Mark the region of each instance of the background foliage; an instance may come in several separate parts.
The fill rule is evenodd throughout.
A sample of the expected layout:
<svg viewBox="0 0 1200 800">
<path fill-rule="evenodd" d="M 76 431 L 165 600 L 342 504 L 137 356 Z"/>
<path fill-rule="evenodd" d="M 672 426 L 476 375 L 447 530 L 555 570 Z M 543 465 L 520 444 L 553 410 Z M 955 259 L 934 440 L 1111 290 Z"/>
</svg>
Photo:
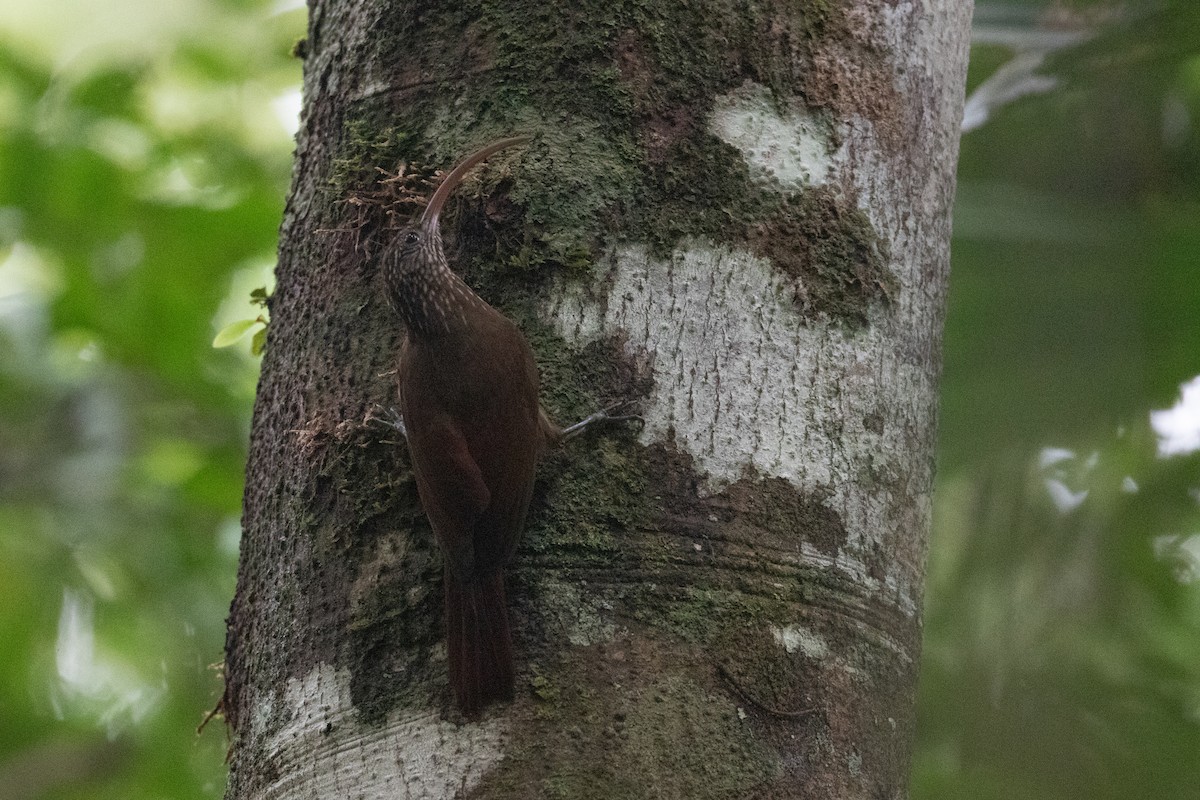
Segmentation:
<svg viewBox="0 0 1200 800">
<path fill-rule="evenodd" d="M 288 53 L 303 30 L 303 9 L 253 0 L 93 0 L 85 16 L 65 3 L 11 4 L 0 10 L 0 642 L 0 798 L 211 798 L 221 795 L 225 742 L 218 724 L 197 737 L 193 729 L 218 696 L 223 622 L 235 575 L 241 479 L 256 367 L 246 345 L 214 351 L 212 335 L 229 321 L 258 314 L 247 298 L 268 281 L 287 178 L 300 65 Z M 1200 5 L 1189 1 L 1113 4 L 979 3 L 979 24 L 1017 32 L 1005 42 L 976 45 L 969 82 L 974 89 L 1044 32 L 1090 30 L 1096 34 L 1053 53 L 1040 73 L 1059 79 L 1053 90 L 997 107 L 963 142 L 946 349 L 941 455 L 932 549 L 915 798 L 1191 798 L 1200 784 L 1200 536 L 1198 456 L 1167 431 L 1200 430 L 1200 413 L 1150 416 L 1180 403 L 1181 386 L 1199 374 L 1200 131 Z"/>
<path fill-rule="evenodd" d="M 247 301 L 251 288 L 268 280 L 290 168 L 290 119 L 281 120 L 299 83 L 299 65 L 288 52 L 303 30 L 304 12 L 253 2 L 98 0 L 83 9 L 74 3 L 5 4 L 0 19 L 0 642 L 0 798 L 212 798 L 222 794 L 225 743 L 219 722 L 197 738 L 194 729 L 219 696 L 220 676 L 209 666 L 221 659 L 226 614 L 235 576 L 242 475 L 257 362 L 242 348 L 216 351 L 209 346 L 220 319 L 256 314 Z"/>
<path fill-rule="evenodd" d="M 1200 374 L 1200 3 L 1172 2 L 1058 5 L 1041 18 L 1041 31 L 1090 30 L 1094 37 L 1052 55 L 1044 72 L 1060 79 L 1053 91 L 1008 104 L 962 141 L 945 364 L 939 472 L 928 588 L 914 795 L 919 798 L 1183 798 L 1196 796 L 1200 780 L 1200 571 L 1200 383 L 1191 383 L 1191 403 L 1181 404 L 1181 386 Z M 1014 55 L 1011 48 L 977 44 L 972 52 L 969 92 Z M 1022 27 L 1028 8 L 977 1 L 977 42 L 989 24 Z"/>
</svg>

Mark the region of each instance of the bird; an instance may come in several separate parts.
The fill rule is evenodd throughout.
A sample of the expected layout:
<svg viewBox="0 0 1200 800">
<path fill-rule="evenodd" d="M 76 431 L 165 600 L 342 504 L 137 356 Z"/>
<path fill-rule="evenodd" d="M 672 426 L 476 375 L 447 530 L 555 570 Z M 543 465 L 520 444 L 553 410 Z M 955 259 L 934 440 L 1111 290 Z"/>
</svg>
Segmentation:
<svg viewBox="0 0 1200 800">
<path fill-rule="evenodd" d="M 397 371 L 399 410 L 421 502 L 444 560 L 444 596 L 449 682 L 459 712 L 469 720 L 477 719 L 486 705 L 514 697 L 514 656 L 504 585 L 504 569 L 516 548 L 530 504 L 537 461 L 550 444 L 570 434 L 554 425 L 539 405 L 539 375 L 531 346 L 518 327 L 474 292 L 449 266 L 438 221 L 447 199 L 471 169 L 500 150 L 531 141 L 527 136 L 514 136 L 491 143 L 460 161 L 439 183 L 419 218 L 399 231 L 380 255 L 388 296 L 405 329 Z"/>
</svg>

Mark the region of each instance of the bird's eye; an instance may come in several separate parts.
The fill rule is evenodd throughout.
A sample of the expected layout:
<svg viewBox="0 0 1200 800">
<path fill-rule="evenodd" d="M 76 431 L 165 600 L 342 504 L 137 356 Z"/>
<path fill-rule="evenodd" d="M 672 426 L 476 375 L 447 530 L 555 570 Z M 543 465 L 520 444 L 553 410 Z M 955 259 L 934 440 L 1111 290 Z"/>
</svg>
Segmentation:
<svg viewBox="0 0 1200 800">
<path fill-rule="evenodd" d="M 419 235 L 415 232 L 411 231 L 405 234 L 404 240 L 406 244 L 414 244 L 419 241 Z"/>
</svg>

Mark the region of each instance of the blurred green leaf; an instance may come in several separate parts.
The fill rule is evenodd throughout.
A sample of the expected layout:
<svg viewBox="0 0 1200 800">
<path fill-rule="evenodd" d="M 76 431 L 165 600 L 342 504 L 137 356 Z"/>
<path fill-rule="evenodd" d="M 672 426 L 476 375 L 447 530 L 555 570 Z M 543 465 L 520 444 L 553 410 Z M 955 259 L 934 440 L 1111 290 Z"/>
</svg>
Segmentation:
<svg viewBox="0 0 1200 800">
<path fill-rule="evenodd" d="M 211 343 L 214 348 L 222 348 L 230 346 L 238 342 L 260 323 L 260 319 L 244 319 L 228 324 L 219 331 Z"/>
<path fill-rule="evenodd" d="M 251 351 L 252 355 L 259 356 L 264 352 L 266 344 L 267 334 L 267 327 L 255 332 L 251 345 Z"/>
<path fill-rule="evenodd" d="M 117 116 L 135 119 L 140 118 L 139 88 L 144 74 L 142 70 L 132 67 L 114 67 L 91 73 L 71 87 L 69 100 L 73 108 L 81 111 L 86 110 L 101 116 Z"/>
</svg>

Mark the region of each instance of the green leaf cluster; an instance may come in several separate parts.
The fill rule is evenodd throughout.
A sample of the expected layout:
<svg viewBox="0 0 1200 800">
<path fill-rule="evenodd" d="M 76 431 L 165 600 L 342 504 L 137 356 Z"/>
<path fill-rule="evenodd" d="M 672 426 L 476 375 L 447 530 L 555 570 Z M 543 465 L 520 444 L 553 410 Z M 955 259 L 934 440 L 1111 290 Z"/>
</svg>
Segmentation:
<svg viewBox="0 0 1200 800">
<path fill-rule="evenodd" d="M 250 351 L 252 355 L 261 355 L 265 348 L 267 329 L 270 321 L 265 314 L 260 314 L 253 318 L 236 320 L 222 327 L 213 339 L 212 347 L 219 349 L 232 346 L 241 340 L 253 330 Z M 250 297 L 250 303 L 266 308 L 269 300 L 265 287 L 259 287 L 252 291 Z M 258 325 L 263 326 L 255 330 Z"/>
</svg>

